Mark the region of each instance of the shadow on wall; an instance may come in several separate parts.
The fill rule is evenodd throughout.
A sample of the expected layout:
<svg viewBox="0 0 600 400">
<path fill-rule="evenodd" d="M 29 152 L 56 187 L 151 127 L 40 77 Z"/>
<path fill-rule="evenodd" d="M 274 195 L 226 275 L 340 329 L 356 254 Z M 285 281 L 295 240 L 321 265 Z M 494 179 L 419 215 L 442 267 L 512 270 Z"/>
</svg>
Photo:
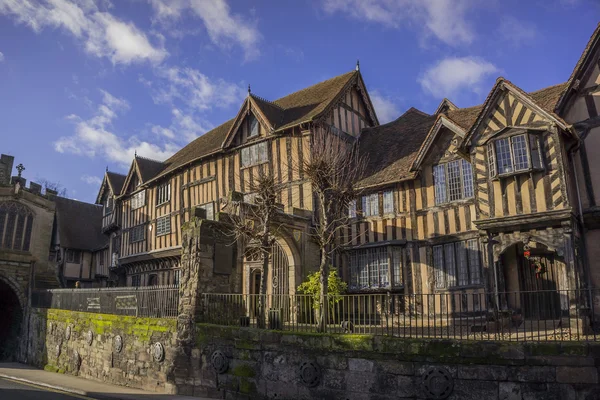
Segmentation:
<svg viewBox="0 0 600 400">
<path fill-rule="evenodd" d="M 18 357 L 19 337 L 21 332 L 23 317 L 23 312 L 17 295 L 9 285 L 0 279 L 0 307 L 2 311 L 2 315 L 0 315 L 0 360 L 14 360 Z"/>
</svg>

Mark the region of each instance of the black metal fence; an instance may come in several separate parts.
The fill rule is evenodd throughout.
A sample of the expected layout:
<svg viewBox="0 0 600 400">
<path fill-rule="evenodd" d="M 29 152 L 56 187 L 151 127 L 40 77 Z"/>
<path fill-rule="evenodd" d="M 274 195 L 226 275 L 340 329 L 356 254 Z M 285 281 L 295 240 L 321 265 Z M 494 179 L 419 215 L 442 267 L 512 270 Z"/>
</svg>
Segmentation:
<svg viewBox="0 0 600 400">
<path fill-rule="evenodd" d="M 163 286 L 137 287 L 82 289 L 61 289 L 33 290 L 32 295 L 32 307 L 43 308 L 52 308 L 77 311 L 146 317 L 153 317 L 176 318 L 178 314 L 179 294 L 179 286 L 169 285 Z"/>
<path fill-rule="evenodd" d="M 266 295 L 262 298 L 266 311 L 266 328 L 293 331 L 369 334 L 408 338 L 426 338 L 472 340 L 549 341 L 583 340 L 596 342 L 594 300 L 600 293 L 586 290 L 489 293 L 475 290 L 425 294 L 357 294 L 329 296 L 326 323 L 320 327 L 319 311 L 314 298 L 309 295 Z M 223 325 L 257 327 L 261 296 L 236 294 L 203 294 L 203 322 Z"/>
</svg>

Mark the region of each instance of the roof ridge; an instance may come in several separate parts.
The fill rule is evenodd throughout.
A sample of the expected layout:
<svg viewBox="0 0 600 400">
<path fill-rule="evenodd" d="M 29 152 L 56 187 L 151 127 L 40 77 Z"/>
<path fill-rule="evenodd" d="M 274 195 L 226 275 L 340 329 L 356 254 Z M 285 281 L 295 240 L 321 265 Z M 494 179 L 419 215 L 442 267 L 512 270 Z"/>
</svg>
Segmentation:
<svg viewBox="0 0 600 400">
<path fill-rule="evenodd" d="M 166 162 L 164 161 L 160 161 L 146 157 L 140 156 L 138 155 L 134 158 L 138 159 L 142 159 L 148 161 L 154 162 L 156 163 L 163 164 Z"/>
<path fill-rule="evenodd" d="M 552 85 L 539 89 L 533 91 L 527 92 L 526 93 L 530 95 L 546 90 L 560 86 L 564 85 L 568 82 L 561 82 L 563 83 L 559 83 Z"/>
<path fill-rule="evenodd" d="M 126 174 L 122 174 L 117 172 L 110 171 L 106 171 L 106 173 L 108 173 L 121 176 L 125 177 L 127 176 Z"/>
<path fill-rule="evenodd" d="M 301 93 L 310 89 L 318 85 L 320 85 L 346 75 L 358 74 L 359 72 L 355 70 L 350 71 L 324 80 L 320 82 L 316 83 L 304 88 L 288 94 L 279 98 L 273 101 L 275 101 L 276 102 L 283 99 L 296 94 Z"/>
<path fill-rule="evenodd" d="M 265 98 L 257 95 L 253 93 L 251 93 L 250 96 L 254 98 L 265 102 L 281 110 L 281 111 L 285 111 L 285 108 L 282 107 L 278 105 L 272 101 L 268 100 Z"/>
<path fill-rule="evenodd" d="M 98 208 L 103 206 L 94 203 L 90 203 L 83 201 L 75 199 L 73 199 L 61 196 L 56 196 L 55 199 L 61 200 L 65 200 L 71 202 L 75 202 L 86 205 L 92 206 Z"/>
</svg>

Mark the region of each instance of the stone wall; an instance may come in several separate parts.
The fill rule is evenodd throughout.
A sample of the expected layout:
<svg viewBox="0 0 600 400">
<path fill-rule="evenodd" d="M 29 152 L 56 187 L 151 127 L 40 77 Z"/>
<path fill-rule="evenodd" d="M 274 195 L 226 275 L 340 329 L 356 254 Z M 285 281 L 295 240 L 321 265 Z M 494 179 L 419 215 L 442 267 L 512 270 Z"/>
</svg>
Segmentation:
<svg viewBox="0 0 600 400">
<path fill-rule="evenodd" d="M 157 318 L 138 318 L 125 316 L 89 313 L 50 309 L 32 309 L 30 315 L 30 325 L 27 350 L 27 362 L 50 371 L 71 374 L 108 383 L 133 387 L 156 392 L 175 393 L 175 387 L 168 382 L 173 368 L 173 356 L 176 343 L 176 320 Z"/>
<path fill-rule="evenodd" d="M 419 399 L 434 398 L 490 400 L 545 399 L 600 399 L 597 364 L 600 360 L 600 344 L 572 343 L 529 343 L 408 340 L 364 335 L 335 335 L 299 334 L 198 324 L 196 328 L 196 347 L 193 352 L 189 381 L 196 385 L 178 385 L 180 393 L 231 399 L 382 399 Z"/>
</svg>

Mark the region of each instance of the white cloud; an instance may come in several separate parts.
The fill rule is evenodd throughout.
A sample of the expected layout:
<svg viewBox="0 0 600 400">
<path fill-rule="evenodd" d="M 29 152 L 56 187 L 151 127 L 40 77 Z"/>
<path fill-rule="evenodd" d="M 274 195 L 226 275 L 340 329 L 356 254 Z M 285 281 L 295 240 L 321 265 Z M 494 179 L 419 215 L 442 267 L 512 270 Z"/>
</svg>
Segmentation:
<svg viewBox="0 0 600 400">
<path fill-rule="evenodd" d="M 184 113 L 184 112 L 177 108 L 173 108 L 172 111 L 173 118 L 170 127 L 166 128 L 159 125 L 154 125 L 151 127 L 151 131 L 158 136 L 162 136 L 182 144 L 186 144 L 213 128 L 212 124 L 203 122 L 198 122 L 193 115 Z"/>
<path fill-rule="evenodd" d="M 102 184 L 102 178 L 95 176 L 87 175 L 83 175 L 82 177 L 81 175 L 81 180 L 86 183 L 92 185 L 98 186 Z"/>
<path fill-rule="evenodd" d="M 73 114 L 65 118 L 75 123 L 75 133 L 70 136 L 63 136 L 54 143 L 54 147 L 57 152 L 76 154 L 89 157 L 100 156 L 110 161 L 116 162 L 126 166 L 130 165 L 136 151 L 138 155 L 158 160 L 164 160 L 172 155 L 179 147 L 170 141 L 163 144 L 156 144 L 141 140 L 134 136 L 123 138 L 114 133 L 112 124 L 118 114 L 126 112 L 130 107 L 128 102 L 124 99 L 118 98 L 105 91 L 101 91 L 102 95 L 102 101 L 93 117 L 85 119 Z"/>
<path fill-rule="evenodd" d="M 427 69 L 423 75 L 418 80 L 424 90 L 436 98 L 451 97 L 455 96 L 460 92 L 465 90 L 479 93 L 481 89 L 481 84 L 484 78 L 492 74 L 499 72 L 499 69 L 491 63 L 480 58 L 474 57 L 467 57 L 457 58 L 451 57 L 439 61 L 434 65 Z"/>
<path fill-rule="evenodd" d="M 514 17 L 508 16 L 501 19 L 498 32 L 505 40 L 511 42 L 512 45 L 517 46 L 528 44 L 535 40 L 538 34 L 536 27 L 531 23 L 519 20 Z"/>
<path fill-rule="evenodd" d="M 154 63 L 161 62 L 168 54 L 161 44 L 157 46 L 151 44 L 147 36 L 132 23 L 127 23 L 106 12 L 102 12 L 93 0 L 80 0 L 76 2 L 65 0 L 0 0 L 0 15 L 4 14 L 10 16 L 18 23 L 27 25 L 38 34 L 46 28 L 59 28 L 71 34 L 83 43 L 85 49 L 88 53 L 97 57 L 106 57 L 114 64 L 128 64 L 136 62 L 148 61 Z"/>
<path fill-rule="evenodd" d="M 245 95 L 244 89 L 239 85 L 220 79 L 213 80 L 195 69 L 189 68 L 169 67 L 171 68 L 160 68 L 156 70 L 156 75 L 163 80 L 155 83 L 152 95 L 153 99 L 156 103 L 164 103 L 171 104 L 177 100 L 184 102 L 189 107 L 201 111 L 211 109 L 215 107 L 223 108 L 239 104 Z"/>
<path fill-rule="evenodd" d="M 232 14 L 229 6 L 225 0 L 150 0 L 154 10 L 156 19 L 163 24 L 177 20 L 183 16 L 193 16 L 201 19 L 212 42 L 222 48 L 228 49 L 235 45 L 240 46 L 244 51 L 245 61 L 252 61 L 260 56 L 259 44 L 262 38 L 256 26 L 256 21 L 252 21 L 237 14 Z"/>
<path fill-rule="evenodd" d="M 5 57 L 3 53 L 1 51 L 0 54 L 0 62 L 3 62 L 5 59 Z"/>
<path fill-rule="evenodd" d="M 378 117 L 380 123 L 384 124 L 393 120 L 400 116 L 400 112 L 398 107 L 391 98 L 382 95 L 378 90 L 374 90 L 370 92 L 370 97 Z"/>
<path fill-rule="evenodd" d="M 326 12 L 331 13 L 342 12 L 358 20 L 371 22 L 395 29 L 407 26 L 414 26 L 422 28 L 426 36 L 434 36 L 448 45 L 469 44 L 475 39 L 475 34 L 466 19 L 466 14 L 478 4 L 480 0 L 323 0 L 323 6 Z"/>
</svg>

